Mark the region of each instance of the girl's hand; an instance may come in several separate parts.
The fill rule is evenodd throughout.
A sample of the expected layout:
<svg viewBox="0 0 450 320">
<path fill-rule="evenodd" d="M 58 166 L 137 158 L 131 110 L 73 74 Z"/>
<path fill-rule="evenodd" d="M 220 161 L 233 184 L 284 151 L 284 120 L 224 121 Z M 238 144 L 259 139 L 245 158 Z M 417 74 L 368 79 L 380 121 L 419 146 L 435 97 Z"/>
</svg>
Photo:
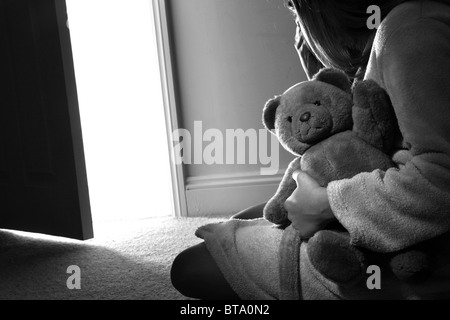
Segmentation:
<svg viewBox="0 0 450 320">
<path fill-rule="evenodd" d="M 317 232 L 323 229 L 329 223 L 336 219 L 331 209 L 328 198 L 327 189 L 322 187 L 309 175 L 301 171 L 295 171 L 293 177 L 297 184 L 297 188 L 286 201 L 284 206 L 288 213 L 288 218 L 292 223 L 293 227 L 298 231 L 302 237 L 307 239 L 311 237 Z"/>
</svg>

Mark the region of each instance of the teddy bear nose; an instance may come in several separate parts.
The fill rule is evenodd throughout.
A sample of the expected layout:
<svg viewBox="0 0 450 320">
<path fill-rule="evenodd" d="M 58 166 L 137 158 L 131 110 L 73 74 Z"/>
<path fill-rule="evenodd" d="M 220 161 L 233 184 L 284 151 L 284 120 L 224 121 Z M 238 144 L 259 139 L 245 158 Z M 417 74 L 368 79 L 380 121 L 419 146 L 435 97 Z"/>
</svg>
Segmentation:
<svg viewBox="0 0 450 320">
<path fill-rule="evenodd" d="M 301 123 L 302 122 L 306 122 L 310 120 L 311 116 L 311 113 L 309 112 L 304 113 L 300 118 Z"/>
</svg>

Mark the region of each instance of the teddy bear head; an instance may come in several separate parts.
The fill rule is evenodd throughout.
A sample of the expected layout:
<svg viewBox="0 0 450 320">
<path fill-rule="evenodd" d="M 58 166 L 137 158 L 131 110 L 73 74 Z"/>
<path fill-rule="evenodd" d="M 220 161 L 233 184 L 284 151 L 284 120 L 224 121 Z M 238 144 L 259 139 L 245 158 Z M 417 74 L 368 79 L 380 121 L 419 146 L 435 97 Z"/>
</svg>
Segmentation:
<svg viewBox="0 0 450 320">
<path fill-rule="evenodd" d="M 302 155 L 313 145 L 337 133 L 352 129 L 353 124 L 352 115 L 353 100 L 352 95 L 351 81 L 345 73 L 331 68 L 321 70 L 312 80 L 297 84 L 290 88 L 285 93 L 270 100 L 266 103 L 263 113 L 263 122 L 266 128 L 277 136 L 284 148 L 298 156 Z"/>
</svg>

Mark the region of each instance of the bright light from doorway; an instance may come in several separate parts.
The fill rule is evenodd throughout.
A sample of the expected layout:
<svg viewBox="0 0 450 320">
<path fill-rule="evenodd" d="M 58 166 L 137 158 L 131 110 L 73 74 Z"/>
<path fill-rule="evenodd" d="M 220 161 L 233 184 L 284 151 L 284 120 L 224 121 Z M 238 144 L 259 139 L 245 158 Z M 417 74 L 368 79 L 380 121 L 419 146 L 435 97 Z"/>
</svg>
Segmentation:
<svg viewBox="0 0 450 320">
<path fill-rule="evenodd" d="M 107 220 L 130 220 L 173 215 L 169 161 L 161 86 L 151 2 L 147 0 L 66 0 L 67 4 L 83 133 L 92 212 L 94 223 Z"/>
</svg>

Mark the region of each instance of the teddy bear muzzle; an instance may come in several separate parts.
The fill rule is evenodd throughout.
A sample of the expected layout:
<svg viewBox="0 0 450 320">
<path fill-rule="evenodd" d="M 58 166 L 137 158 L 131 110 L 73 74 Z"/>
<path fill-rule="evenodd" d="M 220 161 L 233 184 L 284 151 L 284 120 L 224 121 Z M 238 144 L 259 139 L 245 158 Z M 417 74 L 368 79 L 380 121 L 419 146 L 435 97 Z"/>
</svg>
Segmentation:
<svg viewBox="0 0 450 320">
<path fill-rule="evenodd" d="M 332 118 L 330 114 L 327 109 L 323 108 L 319 108 L 316 106 L 313 108 L 303 108 L 296 113 L 292 118 L 291 126 L 293 135 L 297 140 L 301 142 L 310 144 L 315 143 L 328 137 L 330 134 L 332 127 Z"/>
</svg>

